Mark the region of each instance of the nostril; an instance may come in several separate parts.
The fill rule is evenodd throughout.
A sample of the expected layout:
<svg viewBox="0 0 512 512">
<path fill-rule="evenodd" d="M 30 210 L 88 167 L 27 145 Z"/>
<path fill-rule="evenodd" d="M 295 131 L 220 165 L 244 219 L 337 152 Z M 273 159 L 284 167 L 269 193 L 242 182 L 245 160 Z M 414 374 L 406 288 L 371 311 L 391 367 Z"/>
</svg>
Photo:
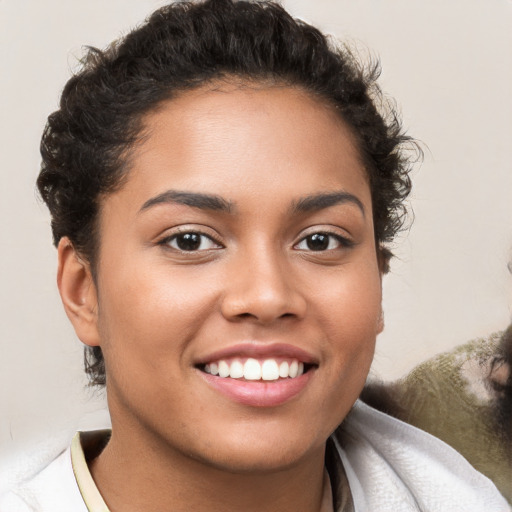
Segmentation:
<svg viewBox="0 0 512 512">
<path fill-rule="evenodd" d="M 241 313 L 236 316 L 239 318 L 247 319 L 250 318 L 255 318 L 255 315 L 252 314 L 247 312 L 245 313 Z"/>
</svg>

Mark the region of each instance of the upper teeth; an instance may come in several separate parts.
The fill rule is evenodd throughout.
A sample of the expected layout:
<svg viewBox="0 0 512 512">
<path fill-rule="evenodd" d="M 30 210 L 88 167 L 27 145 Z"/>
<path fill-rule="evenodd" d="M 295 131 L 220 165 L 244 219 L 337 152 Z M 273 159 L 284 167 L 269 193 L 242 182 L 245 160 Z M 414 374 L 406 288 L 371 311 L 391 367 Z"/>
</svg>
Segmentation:
<svg viewBox="0 0 512 512">
<path fill-rule="evenodd" d="M 274 359 L 266 359 L 262 361 L 253 358 L 249 358 L 243 363 L 237 359 L 231 361 L 221 360 L 217 362 L 213 362 L 205 365 L 204 370 L 207 373 L 225 378 L 243 378 L 247 380 L 263 380 L 268 381 L 277 380 L 280 378 L 294 378 L 304 373 L 304 364 L 296 360 L 283 361 L 279 363 Z"/>
</svg>

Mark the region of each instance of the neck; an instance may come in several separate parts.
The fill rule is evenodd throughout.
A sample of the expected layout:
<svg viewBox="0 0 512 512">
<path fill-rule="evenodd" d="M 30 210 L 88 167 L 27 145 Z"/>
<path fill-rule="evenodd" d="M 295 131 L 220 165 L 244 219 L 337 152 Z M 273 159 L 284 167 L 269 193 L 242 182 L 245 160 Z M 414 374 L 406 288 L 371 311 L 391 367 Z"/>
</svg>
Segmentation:
<svg viewBox="0 0 512 512">
<path fill-rule="evenodd" d="M 174 450 L 165 443 L 134 436 L 114 428 L 112 436 L 107 446 L 99 456 L 90 463 L 90 470 L 98 488 L 112 512 L 128 512 L 144 510 L 183 512 L 187 511 L 231 512 L 243 510 L 247 512 L 308 512 L 324 510 L 324 457 L 325 447 L 305 456 L 290 467 L 268 470 L 238 472 L 221 468 L 191 458 Z"/>
</svg>

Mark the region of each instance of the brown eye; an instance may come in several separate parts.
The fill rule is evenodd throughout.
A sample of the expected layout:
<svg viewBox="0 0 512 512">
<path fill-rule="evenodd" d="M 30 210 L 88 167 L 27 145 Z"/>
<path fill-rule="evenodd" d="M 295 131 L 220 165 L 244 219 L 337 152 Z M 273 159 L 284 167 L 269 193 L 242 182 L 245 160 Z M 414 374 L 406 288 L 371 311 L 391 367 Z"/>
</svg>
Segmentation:
<svg viewBox="0 0 512 512">
<path fill-rule="evenodd" d="M 180 251 L 187 252 L 199 251 L 220 248 L 220 245 L 209 237 L 199 232 L 185 232 L 174 235 L 163 240 L 161 243 L 167 245 L 172 248 Z"/>
<path fill-rule="evenodd" d="M 337 249 L 341 247 L 350 247 L 354 244 L 348 240 L 336 234 L 321 232 L 317 232 L 304 237 L 295 247 L 295 249 L 306 251 L 311 251 L 318 252 Z"/>
<path fill-rule="evenodd" d="M 200 247 L 201 243 L 201 235 L 194 233 L 187 233 L 179 235 L 175 237 L 177 248 L 184 251 L 192 251 L 196 250 Z"/>
<path fill-rule="evenodd" d="M 329 243 L 330 239 L 329 235 L 321 233 L 317 233 L 306 238 L 306 244 L 309 250 L 316 251 L 321 251 L 329 249 Z"/>
</svg>

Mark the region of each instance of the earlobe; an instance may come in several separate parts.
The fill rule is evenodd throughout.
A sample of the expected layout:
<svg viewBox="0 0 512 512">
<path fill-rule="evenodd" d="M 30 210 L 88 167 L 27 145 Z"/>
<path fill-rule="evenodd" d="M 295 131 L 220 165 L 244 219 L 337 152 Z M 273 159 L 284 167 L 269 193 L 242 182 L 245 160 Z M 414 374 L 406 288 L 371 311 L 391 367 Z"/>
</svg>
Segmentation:
<svg viewBox="0 0 512 512">
<path fill-rule="evenodd" d="M 96 346 L 100 345 L 97 322 L 97 304 L 98 306 L 96 287 L 90 269 L 90 265 L 79 256 L 68 238 L 64 237 L 60 241 L 58 247 L 58 266 L 57 283 L 63 305 L 67 315 L 71 322 L 79 339 L 88 346 Z"/>
</svg>

